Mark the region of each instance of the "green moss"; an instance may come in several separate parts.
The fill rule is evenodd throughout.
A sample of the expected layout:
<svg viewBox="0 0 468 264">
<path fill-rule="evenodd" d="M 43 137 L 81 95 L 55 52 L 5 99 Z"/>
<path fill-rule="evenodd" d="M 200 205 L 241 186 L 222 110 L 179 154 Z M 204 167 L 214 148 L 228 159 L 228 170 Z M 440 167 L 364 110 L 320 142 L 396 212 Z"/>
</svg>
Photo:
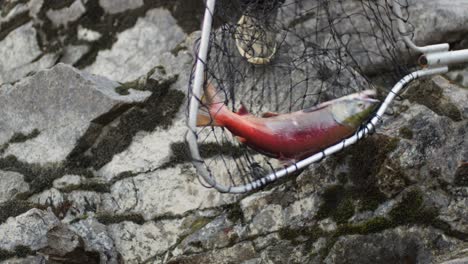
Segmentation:
<svg viewBox="0 0 468 264">
<path fill-rule="evenodd" d="M 436 84 L 435 84 L 433 80 L 430 79 L 426 80 L 417 82 L 408 90 L 407 95 L 410 102 L 415 102 L 422 105 L 426 106 L 437 114 L 443 116 L 445 116 L 457 122 L 462 120 L 462 114 L 458 108 L 443 95 L 443 89 Z"/>
<path fill-rule="evenodd" d="M 26 141 L 37 137 L 38 135 L 39 137 L 40 132 L 38 129 L 34 129 L 31 133 L 27 134 L 19 133 L 15 133 L 11 138 L 9 142 L 12 143 L 21 143 Z"/>
<path fill-rule="evenodd" d="M 132 222 L 136 224 L 141 225 L 145 223 L 145 219 L 139 214 L 114 214 L 116 215 L 108 214 L 100 214 L 96 216 L 96 219 L 101 223 L 106 225 L 115 224 L 127 221 Z"/>
<path fill-rule="evenodd" d="M 398 225 L 407 224 L 415 224 L 413 223 L 428 225 L 436 218 L 438 214 L 437 210 L 430 208 L 426 208 L 423 203 L 423 198 L 422 193 L 418 190 L 412 190 L 405 195 L 400 203 L 390 211 L 389 215 L 392 221 L 393 222 Z"/>
<path fill-rule="evenodd" d="M 213 218 L 203 217 L 196 220 L 191 224 L 190 229 L 190 233 L 193 233 L 199 230 L 205 226 L 213 220 Z"/>
<path fill-rule="evenodd" d="M 108 183 L 89 181 L 90 182 L 85 182 L 81 184 L 77 185 L 70 185 L 60 190 L 67 193 L 77 190 L 86 191 L 91 191 L 101 193 L 106 193 L 110 192 L 110 187 Z"/>
<path fill-rule="evenodd" d="M 1 249 L 0 250 L 0 261 L 6 260 L 11 258 L 15 257 L 15 256 L 14 252 Z"/>
<path fill-rule="evenodd" d="M 141 131 L 152 132 L 157 128 L 166 129 L 171 126 L 180 108 L 184 101 L 185 95 L 183 92 L 166 87 L 153 92 L 143 105 L 139 105 L 126 110 L 125 113 L 120 116 L 116 125 L 104 131 L 100 130 L 96 131 L 90 130 L 87 133 L 91 139 L 96 138 L 96 134 L 100 135 L 100 139 L 97 143 L 93 140 L 85 140 L 88 136 L 83 136 L 84 140 L 79 143 L 67 158 L 70 163 L 77 167 L 91 167 L 98 169 L 110 162 L 115 155 L 127 149 L 136 134 Z"/>
<path fill-rule="evenodd" d="M 162 75 L 166 75 L 167 73 L 164 67 L 159 65 L 150 70 L 146 75 L 139 78 L 135 80 L 124 83 L 120 83 L 122 84 L 114 89 L 119 95 L 126 95 L 130 94 L 129 89 L 132 89 L 142 91 L 154 91 L 160 89 L 166 89 L 178 80 L 178 75 L 175 75 L 168 79 L 161 82 L 158 80 L 151 79 L 150 77 L 158 70 L 160 71 Z"/>
<path fill-rule="evenodd" d="M 318 227 L 318 226 L 314 225 L 314 226 L 307 227 L 303 227 L 296 229 L 292 229 L 287 227 L 281 228 L 278 232 L 279 237 L 282 239 L 291 241 L 294 245 L 298 245 L 303 243 L 301 239 L 298 238 L 307 238 L 308 243 L 310 244 L 322 237 L 328 236 L 329 234 Z"/>
<path fill-rule="evenodd" d="M 0 249 L 0 261 L 6 260 L 15 257 L 24 258 L 28 256 L 36 254 L 35 253 L 35 251 L 31 250 L 31 248 L 21 245 L 17 245 L 13 251 L 9 251 Z"/>
<path fill-rule="evenodd" d="M 410 139 L 409 140 L 413 139 L 413 133 L 411 129 L 407 127 L 404 127 L 400 128 L 399 132 L 401 136 L 402 137 L 406 139 Z"/>
<path fill-rule="evenodd" d="M 29 183 L 30 187 L 30 194 L 38 193 L 44 190 L 49 188 L 53 186 L 53 181 L 65 175 L 83 175 L 92 174 L 92 172 L 86 169 L 73 167 L 70 167 L 65 164 L 59 163 L 51 163 L 43 165 L 35 164 L 31 164 L 20 161 L 15 157 L 10 155 L 4 158 L 0 158 L 0 170 L 4 170 L 17 172 L 23 175 L 25 181 Z"/>
<path fill-rule="evenodd" d="M 228 210 L 228 214 L 227 217 L 231 222 L 236 223 L 239 221 L 242 222 L 244 221 L 244 217 L 240 204 L 236 203 L 227 207 L 226 210 Z"/>
<path fill-rule="evenodd" d="M 355 208 L 352 199 L 352 195 L 341 185 L 335 185 L 326 189 L 322 197 L 324 201 L 320 207 L 317 213 L 317 219 L 324 219 L 330 217 L 338 223 L 342 223 L 346 222 L 349 218 L 353 216 Z"/>
<path fill-rule="evenodd" d="M 220 144 L 209 142 L 211 143 L 203 143 L 199 144 L 200 156 L 205 159 L 215 157 L 221 155 L 237 158 L 243 155 L 243 153 L 247 150 L 245 146 L 237 145 L 230 142 L 224 142 Z M 191 161 L 191 157 L 187 144 L 184 142 L 175 142 L 170 145 L 171 155 L 168 161 L 161 166 L 161 168 L 165 168 L 174 167 L 175 165 Z"/>
<path fill-rule="evenodd" d="M 16 256 L 20 258 L 24 258 L 30 255 L 36 254 L 35 253 L 35 252 L 31 250 L 32 249 L 26 246 L 18 245 L 20 246 L 16 246 L 14 251 Z"/>
<path fill-rule="evenodd" d="M 465 162 L 458 167 L 456 173 L 455 172 L 454 184 L 460 186 L 468 186 L 468 162 Z"/>
<path fill-rule="evenodd" d="M 184 51 L 187 50 L 187 47 L 183 45 L 185 44 L 182 42 L 183 43 L 179 43 L 175 48 L 171 50 L 171 54 L 175 55 L 173 56 L 178 56 L 178 55 L 180 51 Z"/>
<path fill-rule="evenodd" d="M 43 206 L 25 201 L 19 200 L 12 200 L 0 204 L 0 223 L 2 223 L 6 221 L 9 217 L 15 217 L 24 213 L 34 208 L 45 209 L 44 206 Z"/>
<path fill-rule="evenodd" d="M 32 139 L 36 137 L 40 134 L 40 131 L 38 129 L 34 129 L 31 133 L 27 134 L 19 133 L 14 133 L 7 143 L 0 145 L 0 155 L 4 153 L 6 149 L 10 146 L 10 144 L 18 143 L 22 143 L 28 140 Z"/>
</svg>

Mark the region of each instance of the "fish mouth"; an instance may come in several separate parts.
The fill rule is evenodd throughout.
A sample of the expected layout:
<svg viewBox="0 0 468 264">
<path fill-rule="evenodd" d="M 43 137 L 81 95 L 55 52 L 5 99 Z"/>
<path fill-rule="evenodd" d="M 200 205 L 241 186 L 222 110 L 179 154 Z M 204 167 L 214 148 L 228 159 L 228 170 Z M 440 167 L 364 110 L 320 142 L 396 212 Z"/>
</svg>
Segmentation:
<svg viewBox="0 0 468 264">
<path fill-rule="evenodd" d="M 377 99 L 377 95 L 376 91 L 372 90 L 365 90 L 359 94 L 361 99 L 367 102 L 372 103 L 380 103 L 380 100 Z"/>
</svg>

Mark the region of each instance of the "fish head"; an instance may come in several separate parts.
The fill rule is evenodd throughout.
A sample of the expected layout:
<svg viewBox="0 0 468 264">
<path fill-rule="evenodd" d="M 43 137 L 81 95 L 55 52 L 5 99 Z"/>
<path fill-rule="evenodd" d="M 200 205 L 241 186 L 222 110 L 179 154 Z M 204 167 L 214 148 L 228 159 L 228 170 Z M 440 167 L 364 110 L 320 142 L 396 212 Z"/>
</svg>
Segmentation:
<svg viewBox="0 0 468 264">
<path fill-rule="evenodd" d="M 367 90 L 362 92 L 349 95 L 333 101 L 329 106 L 329 108 L 336 122 L 348 126 L 355 128 L 359 127 L 364 121 L 368 120 L 371 115 L 376 109 L 381 102 L 375 98 L 376 92 L 371 90 Z"/>
</svg>

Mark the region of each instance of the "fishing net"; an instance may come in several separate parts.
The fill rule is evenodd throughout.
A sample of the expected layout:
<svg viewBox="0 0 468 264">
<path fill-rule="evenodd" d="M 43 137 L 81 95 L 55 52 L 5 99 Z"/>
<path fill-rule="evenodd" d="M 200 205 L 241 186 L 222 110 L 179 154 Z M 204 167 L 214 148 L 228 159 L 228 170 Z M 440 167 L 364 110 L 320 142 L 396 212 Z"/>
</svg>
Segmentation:
<svg viewBox="0 0 468 264">
<path fill-rule="evenodd" d="M 253 115 L 261 116 L 265 112 L 289 113 L 314 106 L 322 102 L 367 89 L 377 90 L 383 95 L 388 93 L 393 85 L 409 72 L 409 61 L 415 61 L 406 47 L 396 24 L 398 20 L 408 21 L 408 3 L 404 0 L 397 1 L 389 0 L 374 1 L 368 0 L 246 0 L 226 1 L 217 0 L 210 38 L 208 57 L 205 62 L 205 84 L 209 82 L 215 87 L 230 110 L 236 113 L 243 104 Z M 232 133 L 221 127 L 206 126 L 198 127 L 196 131 L 201 160 L 215 182 L 227 186 L 245 185 L 283 168 L 284 164 L 275 159 L 261 154 L 240 143 Z M 396 16 L 392 11 L 393 4 L 401 5 L 403 16 Z M 197 98 L 202 108 L 210 107 L 201 98 Z M 259 42 L 262 49 L 258 49 Z"/>
</svg>

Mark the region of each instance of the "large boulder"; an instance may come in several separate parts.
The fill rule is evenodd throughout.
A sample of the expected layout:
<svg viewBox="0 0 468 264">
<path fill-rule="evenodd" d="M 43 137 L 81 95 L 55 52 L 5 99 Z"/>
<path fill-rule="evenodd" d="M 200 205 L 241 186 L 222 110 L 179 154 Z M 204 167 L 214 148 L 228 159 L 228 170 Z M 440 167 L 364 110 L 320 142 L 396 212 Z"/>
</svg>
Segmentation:
<svg viewBox="0 0 468 264">
<path fill-rule="evenodd" d="M 143 102 L 151 93 L 135 91 L 128 95 L 123 96 L 114 91 L 119 84 L 105 78 L 82 72 L 64 64 L 59 64 L 49 70 L 41 71 L 31 77 L 27 78 L 7 89 L 0 89 L 0 110 L 2 114 L 0 118 L 0 144 L 6 144 L 16 133 L 29 134 L 33 131 L 37 131 L 33 137 L 22 142 L 14 142 L 5 149 L 4 156 L 12 155 L 25 162 L 32 163 L 62 162 L 82 140 L 90 143 L 98 136 L 100 129 L 115 119 L 119 114 L 135 104 Z M 87 134 L 89 138 L 83 139 Z"/>
</svg>

